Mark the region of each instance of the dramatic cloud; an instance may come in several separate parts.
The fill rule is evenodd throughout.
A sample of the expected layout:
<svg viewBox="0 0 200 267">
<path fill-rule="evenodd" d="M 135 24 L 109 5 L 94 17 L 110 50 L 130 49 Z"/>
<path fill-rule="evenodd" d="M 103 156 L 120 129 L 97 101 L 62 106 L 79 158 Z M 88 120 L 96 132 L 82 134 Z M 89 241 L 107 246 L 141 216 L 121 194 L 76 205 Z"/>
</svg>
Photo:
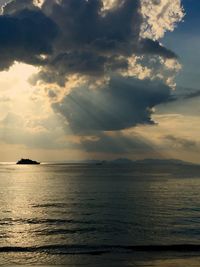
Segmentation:
<svg viewBox="0 0 200 267">
<path fill-rule="evenodd" d="M 176 26 L 177 23 L 181 21 L 184 15 L 184 11 L 181 7 L 181 1 L 179 0 L 141 0 L 141 9 L 144 19 L 145 17 L 144 22 L 142 26 L 142 35 L 148 38 L 159 39 L 163 37 L 166 31 L 173 31 Z"/>
<path fill-rule="evenodd" d="M 15 60 L 46 66 L 41 73 L 41 80 L 44 76 L 43 72 L 47 72 L 56 73 L 60 76 L 66 76 L 72 73 L 77 73 L 85 75 L 102 75 L 109 71 L 127 69 L 128 65 L 128 58 L 134 54 L 139 55 L 151 54 L 160 56 L 166 58 L 176 58 L 175 54 L 164 47 L 158 42 L 148 36 L 148 39 L 141 36 L 141 25 L 146 22 L 144 14 L 142 14 L 143 6 L 147 6 L 147 2 L 126 0 L 103 12 L 103 8 L 105 4 L 102 0 L 89 0 L 47 1 L 42 1 L 43 5 L 40 8 L 36 5 L 37 1 L 27 0 L 15 0 L 7 4 L 4 8 L 0 23 L 0 36 L 2 51 L 7 46 L 11 50 L 10 57 L 6 56 L 6 59 L 2 60 L 2 68 L 10 66 Z M 159 7 L 159 3 L 152 2 L 151 6 Z M 43 55 L 49 55 L 48 60 L 44 60 Z"/>
<path fill-rule="evenodd" d="M 32 84 L 45 87 L 54 111 L 62 115 L 66 120 L 66 124 L 76 133 L 87 133 L 91 131 L 105 131 L 126 129 L 141 124 L 154 124 L 151 116 L 156 105 L 169 101 L 170 97 L 170 86 L 174 86 L 174 74 L 179 68 L 176 54 L 162 45 L 160 40 L 166 30 L 173 30 L 177 22 L 182 21 L 183 11 L 179 0 L 153 0 L 149 1 L 143 0 L 45 0 L 41 1 L 25 0 L 11 0 L 3 9 L 0 19 L 0 69 L 7 69 L 16 61 L 28 63 L 39 67 L 39 71 L 31 80 Z M 63 87 L 63 91 L 54 88 Z M 73 86 L 71 82 L 73 76 Z"/>
<path fill-rule="evenodd" d="M 60 1 L 57 3 L 50 1 L 45 1 L 42 7 L 43 12 L 49 15 L 52 20 L 58 25 L 61 33 L 54 47 L 54 54 L 50 59 L 47 65 L 36 78 L 48 82 L 47 76 L 55 77 L 55 82 L 59 83 L 59 85 L 63 85 L 63 78 L 75 73 L 77 74 L 91 76 L 99 76 L 106 75 L 110 72 L 117 72 L 126 71 L 129 66 L 129 58 L 134 55 L 153 55 L 160 56 L 164 58 L 176 58 L 175 54 L 161 45 L 158 41 L 148 38 L 141 37 L 141 25 L 145 22 L 141 12 L 141 2 L 138 0 L 133 1 L 131 0 L 122 1 L 121 4 L 116 5 L 105 12 L 102 12 L 103 6 L 103 2 L 99 0 L 92 0 L 88 1 L 78 0 L 69 0 L 67 1 Z M 62 82 L 58 82 L 58 78 L 62 80 Z"/>
<path fill-rule="evenodd" d="M 74 132 L 103 131 L 119 130 L 129 128 L 138 124 L 153 124 L 151 117 L 153 107 L 170 99 L 170 88 L 162 83 L 148 80 L 139 80 L 131 78 L 114 77 L 110 81 L 107 87 L 96 90 L 89 89 L 87 86 L 74 89 L 59 103 L 52 104 L 55 111 L 61 113 L 67 120 L 71 128 Z"/>
</svg>

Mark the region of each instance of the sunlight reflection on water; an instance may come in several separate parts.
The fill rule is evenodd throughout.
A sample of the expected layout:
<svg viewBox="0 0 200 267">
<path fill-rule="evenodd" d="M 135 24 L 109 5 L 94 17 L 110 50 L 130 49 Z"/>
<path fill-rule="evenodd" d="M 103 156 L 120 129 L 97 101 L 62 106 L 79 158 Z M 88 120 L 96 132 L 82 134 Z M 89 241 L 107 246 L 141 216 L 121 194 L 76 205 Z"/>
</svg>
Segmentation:
<svg viewBox="0 0 200 267">
<path fill-rule="evenodd" d="M 2 165 L 0 169 L 0 249 L 9 247 L 9 254 L 2 250 L 0 257 L 3 263 L 15 264 L 19 263 L 50 264 L 72 263 L 78 265 L 78 259 L 82 258 L 89 264 L 93 254 L 109 253 L 98 257 L 100 263 L 102 259 L 120 258 L 130 266 L 134 260 L 140 267 L 144 258 L 151 254 L 140 253 L 142 257 L 126 251 L 126 246 L 147 245 L 195 244 L 199 245 L 200 223 L 200 188 L 199 169 L 177 169 L 151 168 L 145 168 L 129 166 L 124 167 L 112 166 L 99 167 L 94 165 L 52 165 L 30 166 Z M 162 266 L 160 260 L 167 266 L 177 266 L 181 265 L 181 259 L 177 260 L 177 265 L 168 259 L 164 262 L 162 258 L 154 259 L 149 266 Z M 197 259 L 193 258 L 194 265 Z M 113 245 L 118 246 L 113 249 Z M 160 253 L 155 253 L 158 257 Z M 77 258 L 73 254 L 79 255 Z"/>
</svg>

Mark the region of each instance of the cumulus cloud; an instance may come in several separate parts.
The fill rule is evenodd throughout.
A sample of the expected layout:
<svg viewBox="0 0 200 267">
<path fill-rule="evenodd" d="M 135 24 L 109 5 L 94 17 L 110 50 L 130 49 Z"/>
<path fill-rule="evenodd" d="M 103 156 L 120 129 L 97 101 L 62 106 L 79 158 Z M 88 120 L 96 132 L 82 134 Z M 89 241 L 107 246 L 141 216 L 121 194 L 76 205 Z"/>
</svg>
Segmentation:
<svg viewBox="0 0 200 267">
<path fill-rule="evenodd" d="M 2 61 L 2 68 L 10 66 L 14 60 L 22 61 L 27 63 L 40 64 L 45 67 L 42 72 L 58 73 L 58 76 L 66 76 L 72 73 L 76 73 L 92 75 L 102 75 L 106 72 L 118 69 L 126 69 L 128 65 L 127 58 L 134 54 L 149 54 L 158 55 L 165 58 L 175 58 L 176 56 L 173 52 L 165 48 L 157 41 L 149 37 L 142 37 L 141 32 L 141 25 L 146 21 L 142 7 L 148 4 L 141 0 L 123 0 L 120 4 L 105 2 L 101 0 L 89 0 L 47 1 L 42 1 L 40 9 L 34 0 L 15 0 L 8 3 L 4 8 L 0 23 L 0 39 L 4 38 L 5 45 L 14 51 L 12 57 Z M 45 61 L 39 56 L 43 54 L 52 55 Z M 106 12 L 101 12 L 104 6 L 109 7 Z M 3 29 L 7 29 L 7 34 L 3 34 Z M 153 1 L 150 5 L 156 5 Z M 160 17 L 166 16 L 164 11 L 164 13 Z M 54 42 L 55 36 L 57 36 L 56 42 Z M 178 8 L 178 1 L 175 6 Z M 38 77 L 43 78 L 44 74 Z M 166 14 L 170 19 L 170 14 Z M 56 35 L 58 30 L 60 35 Z M 163 5 L 158 3 L 156 6 Z M 28 61 L 28 52 L 30 56 Z M 15 36 L 19 36 L 18 40 Z"/>
<path fill-rule="evenodd" d="M 173 30 L 177 22 L 181 21 L 183 14 L 180 0 L 125 0 L 121 1 L 115 0 L 45 0 L 41 1 L 25 0 L 13 0 L 6 4 L 0 17 L 0 69 L 5 69 L 12 65 L 15 60 L 39 66 L 40 70 L 31 80 L 32 84 L 39 84 L 43 83 L 50 87 L 48 91 L 48 96 L 54 102 L 52 106 L 54 110 L 65 118 L 69 126 L 77 133 L 82 133 L 92 131 L 100 131 L 121 130 L 141 124 L 153 124 L 152 115 L 154 106 L 170 100 L 170 89 L 169 85 L 173 85 L 174 71 L 178 69 L 177 56 L 174 52 L 165 47 L 160 43 L 160 39 L 167 30 Z M 51 85 L 63 87 L 62 97 L 58 97 L 58 92 L 53 90 Z M 76 77 L 79 85 L 70 86 L 71 76 Z M 70 87 L 70 92 L 65 88 Z M 170 65 L 170 61 L 175 63 Z"/>
<path fill-rule="evenodd" d="M 143 15 L 144 19 L 142 26 L 142 30 L 141 32 L 142 36 L 149 38 L 154 38 L 152 39 L 157 40 L 163 37 L 166 31 L 173 31 L 177 24 L 177 23 L 181 21 L 184 15 L 184 11 L 181 5 L 181 1 L 179 0 L 141 0 L 141 11 Z"/>
<path fill-rule="evenodd" d="M 149 37 L 148 38 L 141 36 L 141 27 L 146 20 L 141 12 L 142 2 L 138 0 L 126 0 L 119 3 L 115 1 L 109 5 L 109 1 L 106 3 L 100 0 L 92 0 L 88 1 L 78 0 L 70 0 L 66 1 L 45 1 L 42 7 L 42 11 L 50 17 L 59 27 L 61 33 L 54 47 L 54 54 L 49 61 L 46 67 L 39 74 L 36 78 L 47 82 L 46 76 L 55 77 L 55 82 L 64 85 L 63 78 L 75 73 L 82 75 L 93 76 L 99 76 L 106 75 L 110 72 L 125 71 L 129 68 L 129 63 L 128 59 L 133 55 L 143 56 L 146 55 L 154 55 L 166 58 L 176 58 L 176 54 L 163 46 L 157 41 Z M 105 3 L 108 8 L 107 12 L 102 13 L 101 11 Z M 58 78 L 62 80 L 62 82 L 58 82 Z"/>
</svg>

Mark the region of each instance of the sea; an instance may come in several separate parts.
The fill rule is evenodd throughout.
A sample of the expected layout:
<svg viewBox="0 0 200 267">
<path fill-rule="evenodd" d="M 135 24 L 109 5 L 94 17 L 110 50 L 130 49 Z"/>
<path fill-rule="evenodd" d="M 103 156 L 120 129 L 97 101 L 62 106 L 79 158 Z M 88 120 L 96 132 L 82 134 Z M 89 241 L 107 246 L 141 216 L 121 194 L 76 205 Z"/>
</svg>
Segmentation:
<svg viewBox="0 0 200 267">
<path fill-rule="evenodd" d="M 168 164 L 73 164 L 49 163 L 38 165 L 18 165 L 3 162 L 0 166 L 0 265 L 14 265 L 57 266 L 61 265 L 68 266 L 90 266 L 121 267 L 132 266 L 177 267 L 200 266 L 200 165 Z"/>
</svg>

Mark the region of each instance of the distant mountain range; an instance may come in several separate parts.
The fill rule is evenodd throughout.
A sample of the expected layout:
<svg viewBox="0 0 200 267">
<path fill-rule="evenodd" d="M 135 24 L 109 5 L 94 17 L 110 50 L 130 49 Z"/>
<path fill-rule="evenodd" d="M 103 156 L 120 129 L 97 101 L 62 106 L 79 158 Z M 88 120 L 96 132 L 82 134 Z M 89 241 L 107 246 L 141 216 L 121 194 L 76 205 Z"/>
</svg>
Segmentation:
<svg viewBox="0 0 200 267">
<path fill-rule="evenodd" d="M 133 160 L 126 158 L 117 158 L 119 159 L 111 160 L 86 160 L 80 161 L 76 160 L 66 161 L 52 162 L 52 164 L 92 164 L 96 165 L 115 164 L 121 164 L 138 165 L 142 164 L 147 165 L 183 165 L 200 166 L 200 164 L 182 161 L 183 160 L 173 159 L 149 159 L 137 160 Z"/>
<path fill-rule="evenodd" d="M 154 164 L 152 165 L 161 164 L 167 164 L 182 165 L 198 165 L 190 162 L 186 162 L 181 160 L 175 159 L 145 159 L 143 160 L 139 160 L 135 161 L 136 163 L 141 164 Z"/>
<path fill-rule="evenodd" d="M 121 158 L 110 161 L 88 161 L 88 163 L 92 163 L 113 164 L 134 164 L 157 165 L 169 165 L 167 164 L 174 165 L 199 165 L 194 163 L 193 163 L 175 159 L 150 159 L 136 160 L 134 161 L 127 158 Z"/>
</svg>

